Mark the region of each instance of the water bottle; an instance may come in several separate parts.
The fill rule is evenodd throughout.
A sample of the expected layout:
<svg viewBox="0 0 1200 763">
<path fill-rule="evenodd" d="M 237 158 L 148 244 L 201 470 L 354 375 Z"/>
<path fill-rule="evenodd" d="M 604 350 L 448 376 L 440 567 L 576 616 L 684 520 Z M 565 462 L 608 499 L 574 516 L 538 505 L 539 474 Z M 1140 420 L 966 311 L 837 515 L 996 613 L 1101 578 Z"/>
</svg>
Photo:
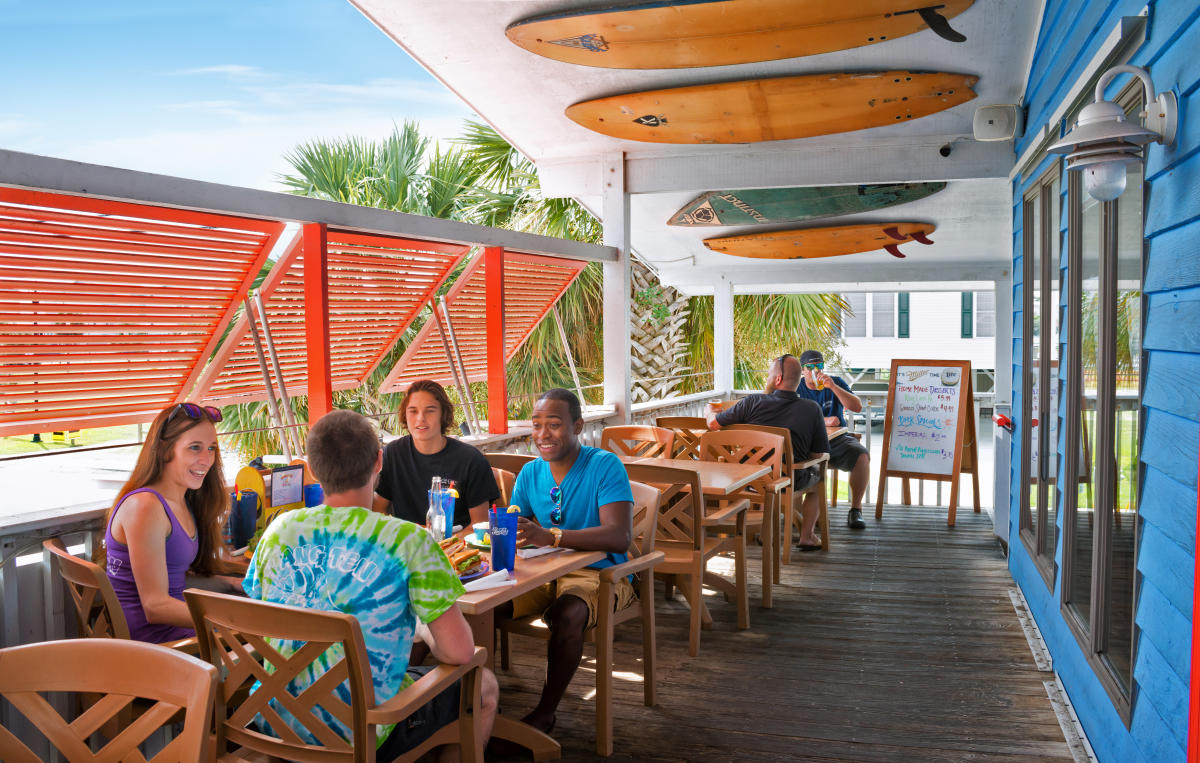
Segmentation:
<svg viewBox="0 0 1200 763">
<path fill-rule="evenodd" d="M 230 493 L 230 505 L 229 509 L 224 515 L 224 519 L 221 524 L 222 530 L 222 542 L 228 548 L 232 549 L 234 537 L 233 528 L 233 515 L 237 500 L 237 493 Z"/>
<path fill-rule="evenodd" d="M 446 537 L 444 513 L 442 507 L 442 497 L 441 478 L 434 476 L 432 480 L 431 487 L 429 491 L 429 504 L 426 521 L 426 527 L 435 542 L 439 542 Z"/>
</svg>

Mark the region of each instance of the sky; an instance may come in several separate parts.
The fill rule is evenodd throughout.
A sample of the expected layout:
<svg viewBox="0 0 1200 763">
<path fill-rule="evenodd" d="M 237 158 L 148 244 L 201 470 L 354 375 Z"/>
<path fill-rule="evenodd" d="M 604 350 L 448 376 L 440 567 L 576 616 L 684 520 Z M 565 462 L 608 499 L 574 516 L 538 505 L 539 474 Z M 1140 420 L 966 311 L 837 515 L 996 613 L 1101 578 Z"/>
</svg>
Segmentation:
<svg viewBox="0 0 1200 763">
<path fill-rule="evenodd" d="M 471 112 L 345 0 L 182 0 L 178 2 L 123 0 L 112 2 L 0 0 L 0 148 L 266 190 L 282 190 L 276 175 L 289 169 L 285 156 L 297 146 L 316 139 L 356 136 L 380 140 L 407 119 L 418 120 L 425 134 L 443 141 L 456 136 Z"/>
</svg>

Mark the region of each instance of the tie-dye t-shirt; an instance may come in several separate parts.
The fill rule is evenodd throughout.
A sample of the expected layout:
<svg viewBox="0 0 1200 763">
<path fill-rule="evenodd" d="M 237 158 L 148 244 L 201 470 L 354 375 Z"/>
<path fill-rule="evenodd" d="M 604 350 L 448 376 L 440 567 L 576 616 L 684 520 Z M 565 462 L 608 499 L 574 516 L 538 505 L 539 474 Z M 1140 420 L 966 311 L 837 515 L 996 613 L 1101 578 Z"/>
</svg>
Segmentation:
<svg viewBox="0 0 1200 763">
<path fill-rule="evenodd" d="M 444 613 L 464 591 L 443 552 L 421 526 L 365 509 L 318 506 L 290 511 L 276 518 L 264 533 L 246 573 L 244 588 L 248 596 L 268 602 L 351 614 L 359 621 L 371 668 L 376 702 L 385 701 L 413 682 L 406 674 L 417 618 L 428 624 Z M 326 668 L 302 672 L 290 684 L 291 690 L 302 691 L 342 658 L 342 647 L 331 648 L 320 660 Z M 283 707 L 274 707 L 302 738 L 311 743 L 317 742 Z M 272 645 L 287 657 L 303 646 L 303 642 L 271 639 Z M 349 739 L 348 729 L 318 705 L 313 712 Z M 379 726 L 376 739 L 381 744 L 393 726 Z M 338 690 L 345 702 L 350 703 L 349 687 L 344 683 Z"/>
</svg>

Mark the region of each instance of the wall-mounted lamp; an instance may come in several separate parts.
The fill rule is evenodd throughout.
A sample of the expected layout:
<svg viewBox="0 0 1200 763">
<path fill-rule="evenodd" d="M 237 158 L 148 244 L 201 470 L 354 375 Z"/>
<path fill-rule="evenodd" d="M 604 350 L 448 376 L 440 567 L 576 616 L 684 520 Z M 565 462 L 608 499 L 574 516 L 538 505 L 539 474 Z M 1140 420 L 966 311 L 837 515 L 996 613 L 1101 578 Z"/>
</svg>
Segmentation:
<svg viewBox="0 0 1200 763">
<path fill-rule="evenodd" d="M 1119 197 L 1126 186 L 1126 165 L 1141 162 L 1141 147 L 1154 141 L 1170 147 L 1174 142 L 1178 119 L 1177 101 L 1173 92 L 1169 91 L 1156 95 L 1148 71 L 1130 65 L 1117 65 L 1105 72 L 1096 83 L 1095 101 L 1082 109 L 1075 127 L 1059 141 L 1048 148 L 1047 152 L 1067 154 L 1067 170 L 1083 171 L 1086 191 L 1097 201 L 1112 201 Z M 1120 72 L 1136 75 L 1142 82 L 1145 92 L 1146 110 L 1140 114 L 1144 119 L 1145 127 L 1127 121 L 1123 107 L 1104 99 L 1104 89 Z"/>
</svg>

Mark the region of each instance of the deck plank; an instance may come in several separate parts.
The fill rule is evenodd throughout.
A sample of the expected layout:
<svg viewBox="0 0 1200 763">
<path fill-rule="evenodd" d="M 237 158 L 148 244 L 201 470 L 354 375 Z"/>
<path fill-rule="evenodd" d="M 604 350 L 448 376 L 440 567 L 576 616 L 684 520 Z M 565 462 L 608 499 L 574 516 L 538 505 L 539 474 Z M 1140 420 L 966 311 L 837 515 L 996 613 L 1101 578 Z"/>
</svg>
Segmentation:
<svg viewBox="0 0 1200 763">
<path fill-rule="evenodd" d="M 681 597 L 665 602 L 658 586 L 659 705 L 649 709 L 642 704 L 640 631 L 634 623 L 617 629 L 613 761 L 783 760 L 844 761 L 944 760 L 971 761 L 1072 759 L 1042 682 L 1053 677 L 1037 670 L 1007 592 L 1014 586 L 987 516 L 960 511 L 956 528 L 945 526 L 946 509 L 886 507 L 883 521 L 857 533 L 834 521 L 831 553 L 794 554 L 774 592 L 775 608 L 758 607 L 759 548 L 750 551 L 751 630 L 737 631 L 735 608 L 716 595 L 709 599 L 714 628 L 703 632 L 699 657 L 687 658 L 687 609 Z M 594 665 L 591 647 L 559 710 L 554 736 L 562 743 L 564 760 L 599 760 L 594 752 Z M 544 643 L 514 636 L 512 669 L 499 672 L 502 712 L 520 717 L 537 702 L 545 670 Z"/>
</svg>

